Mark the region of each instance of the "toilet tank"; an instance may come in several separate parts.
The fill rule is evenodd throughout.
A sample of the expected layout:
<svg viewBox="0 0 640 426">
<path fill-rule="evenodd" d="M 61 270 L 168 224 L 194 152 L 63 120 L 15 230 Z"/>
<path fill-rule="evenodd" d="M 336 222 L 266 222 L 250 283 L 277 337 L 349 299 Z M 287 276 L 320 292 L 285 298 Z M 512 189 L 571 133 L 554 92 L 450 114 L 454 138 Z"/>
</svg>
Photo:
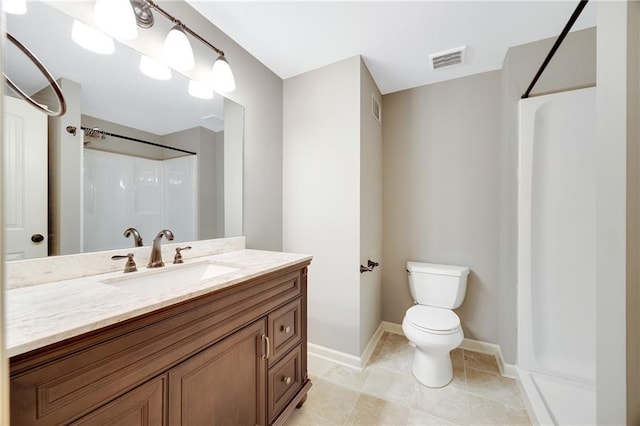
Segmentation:
<svg viewBox="0 0 640 426">
<path fill-rule="evenodd" d="M 468 267 L 426 263 L 409 261 L 407 265 L 408 277 L 411 294 L 416 303 L 423 305 L 451 309 L 455 309 L 461 305 L 465 296 L 469 271 Z"/>
</svg>

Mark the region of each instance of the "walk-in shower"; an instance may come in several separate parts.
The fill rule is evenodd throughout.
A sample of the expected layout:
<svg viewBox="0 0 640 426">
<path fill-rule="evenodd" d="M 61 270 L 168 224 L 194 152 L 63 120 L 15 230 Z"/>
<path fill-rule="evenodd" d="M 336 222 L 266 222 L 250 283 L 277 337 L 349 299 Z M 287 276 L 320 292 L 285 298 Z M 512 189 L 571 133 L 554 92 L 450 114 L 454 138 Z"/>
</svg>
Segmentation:
<svg viewBox="0 0 640 426">
<path fill-rule="evenodd" d="M 520 100 L 518 242 L 518 371 L 530 410 L 539 424 L 595 424 L 595 332 L 596 328 L 595 291 L 595 179 L 596 101 L 594 88 L 590 88 Z"/>
</svg>

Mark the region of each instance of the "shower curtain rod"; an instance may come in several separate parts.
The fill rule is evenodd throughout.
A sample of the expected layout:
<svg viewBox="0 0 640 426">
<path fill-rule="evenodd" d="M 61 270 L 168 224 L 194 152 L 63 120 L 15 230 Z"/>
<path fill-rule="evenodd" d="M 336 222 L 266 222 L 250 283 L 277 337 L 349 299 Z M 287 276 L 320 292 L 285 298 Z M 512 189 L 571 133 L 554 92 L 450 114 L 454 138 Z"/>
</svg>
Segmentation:
<svg viewBox="0 0 640 426">
<path fill-rule="evenodd" d="M 146 144 L 176 151 L 192 155 L 196 155 L 198 153 L 157 143 L 143 140 L 127 136 L 117 134 L 93 128 L 81 126 L 82 131 L 88 131 L 93 134 L 88 136 L 94 136 L 97 134 L 114 137 L 135 142 Z"/>
<path fill-rule="evenodd" d="M 522 100 L 528 98 L 530 93 L 552 58 L 575 22 L 587 4 L 589 0 L 580 0 L 580 1 L 564 28 L 549 52 L 525 93 L 521 97 Z"/>
</svg>

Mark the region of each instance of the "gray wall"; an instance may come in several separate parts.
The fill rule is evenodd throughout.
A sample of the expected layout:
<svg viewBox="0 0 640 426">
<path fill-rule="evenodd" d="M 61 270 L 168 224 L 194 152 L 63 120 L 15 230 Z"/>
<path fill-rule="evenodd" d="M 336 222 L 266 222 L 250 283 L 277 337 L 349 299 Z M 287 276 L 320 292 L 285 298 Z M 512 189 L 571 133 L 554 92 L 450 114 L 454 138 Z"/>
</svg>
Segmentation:
<svg viewBox="0 0 640 426">
<path fill-rule="evenodd" d="M 407 260 L 467 266 L 471 268 L 466 299 L 458 310 L 466 337 L 496 343 L 498 336 L 498 219 L 499 211 L 500 73 L 495 71 L 404 91 L 384 96 L 383 127 L 384 185 L 384 223 L 383 320 L 401 324 L 405 312 L 412 303 L 405 271 Z"/>
<path fill-rule="evenodd" d="M 639 340 L 640 332 L 638 259 L 640 207 L 638 198 L 640 158 L 638 137 L 639 93 L 639 29 L 640 5 L 636 2 L 598 2 L 597 119 L 596 170 L 598 178 L 596 185 L 596 314 L 597 322 L 596 339 L 597 343 L 596 364 L 597 371 L 596 408 L 597 423 L 605 425 L 640 425 Z"/>
<path fill-rule="evenodd" d="M 382 270 L 384 266 L 382 259 L 383 243 L 382 239 L 383 225 L 383 218 L 382 169 L 383 165 L 382 150 L 382 131 L 381 124 L 372 116 L 372 94 L 376 97 L 378 103 L 382 105 L 382 97 L 379 90 L 364 62 L 360 59 L 360 208 L 360 264 L 366 265 L 369 259 L 380 263 L 380 267 L 371 272 L 360 274 L 360 354 L 362 354 L 382 320 Z"/>
<path fill-rule="evenodd" d="M 493 308 L 498 312 L 499 324 L 498 340 L 493 343 L 499 343 L 506 362 L 512 364 L 516 363 L 516 302 L 517 280 L 517 173 L 518 151 L 518 102 L 556 39 L 544 40 L 510 48 L 506 55 L 501 75 L 501 107 L 502 121 L 500 145 L 500 176 L 499 249 L 498 253 L 499 269 L 499 289 L 498 305 Z M 568 90 L 596 85 L 596 28 L 591 28 L 569 34 L 559 49 L 535 87 L 531 95 Z"/>
<path fill-rule="evenodd" d="M 356 356 L 360 355 L 360 276 L 358 268 L 360 253 L 360 57 L 353 57 L 289 79 L 284 81 L 284 198 L 283 237 L 285 250 L 311 254 L 315 257 L 309 269 L 308 320 L 309 341 L 314 344 Z"/>
<path fill-rule="evenodd" d="M 244 124 L 244 233 L 248 247 L 272 250 L 282 250 L 282 175 L 283 163 L 282 140 L 282 114 L 283 82 L 280 78 L 225 34 L 187 4 L 181 1 L 162 2 L 162 7 L 179 18 L 206 39 L 224 51 L 234 73 L 237 89 L 226 96 L 245 107 Z"/>
</svg>

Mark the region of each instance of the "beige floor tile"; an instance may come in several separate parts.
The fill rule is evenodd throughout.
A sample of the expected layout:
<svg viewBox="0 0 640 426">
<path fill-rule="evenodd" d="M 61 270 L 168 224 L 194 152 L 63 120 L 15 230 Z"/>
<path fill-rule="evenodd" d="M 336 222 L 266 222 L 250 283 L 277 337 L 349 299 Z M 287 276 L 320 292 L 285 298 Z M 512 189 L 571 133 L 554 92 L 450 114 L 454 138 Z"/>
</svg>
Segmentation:
<svg viewBox="0 0 640 426">
<path fill-rule="evenodd" d="M 449 422 L 445 420 L 429 414 L 424 412 L 420 410 L 411 409 L 409 415 L 407 426 L 423 426 L 440 425 L 445 426 L 454 425 L 454 423 Z"/>
<path fill-rule="evenodd" d="M 307 358 L 307 366 L 309 375 L 313 377 L 321 377 L 328 368 L 337 364 L 323 358 L 310 354 L 309 354 Z"/>
<path fill-rule="evenodd" d="M 327 419 L 310 411 L 303 406 L 301 409 L 296 409 L 294 412 L 284 425 L 288 426 L 318 426 L 333 425 L 336 424 Z"/>
<path fill-rule="evenodd" d="M 458 348 L 451 351 L 450 355 L 452 360 L 452 363 L 454 367 L 464 368 L 464 351 Z"/>
<path fill-rule="evenodd" d="M 286 426 L 331 425 L 445 425 L 458 424 L 489 425 L 530 425 L 517 382 L 499 375 L 497 364 L 493 356 L 457 349 L 450 352 L 455 376 L 448 386 L 438 389 L 428 388 L 420 384 L 413 376 L 411 371 L 414 349 L 405 337 L 385 332 L 375 348 L 368 366 L 361 372 L 312 355 L 308 357 L 309 373 L 314 383 L 307 401 L 301 409 L 296 410 Z"/>
<path fill-rule="evenodd" d="M 498 374 L 500 373 L 496 360 L 495 356 L 491 355 L 468 351 L 464 351 L 464 360 L 466 367 L 490 372 Z"/>
<path fill-rule="evenodd" d="M 409 417 L 409 408 L 366 394 L 361 394 L 346 422 L 347 425 L 406 425 Z"/>
<path fill-rule="evenodd" d="M 519 410 L 525 409 L 519 387 L 516 380 L 505 378 L 497 374 L 471 368 L 466 368 L 467 390 L 470 394 L 499 402 Z"/>
<path fill-rule="evenodd" d="M 517 425 L 530 426 L 531 422 L 526 411 L 516 409 L 495 401 L 475 396 L 470 394 L 469 397 L 470 413 L 471 419 L 470 424 L 475 425 L 504 425 L 515 426 Z"/>
<path fill-rule="evenodd" d="M 411 407 L 411 402 L 417 386 L 415 379 L 411 376 L 383 368 L 374 367 L 367 370 L 368 376 L 362 389 L 362 393 L 370 395 L 408 407 Z"/>
<path fill-rule="evenodd" d="M 307 400 L 302 409 L 309 412 L 313 416 L 320 417 L 327 420 L 333 424 L 343 424 L 348 417 L 352 409 L 361 394 L 358 391 L 320 379 L 314 385 L 311 389 Z"/>
<path fill-rule="evenodd" d="M 339 365 L 330 365 L 325 371 L 322 377 L 324 380 L 359 391 L 361 391 L 367 378 L 369 375 L 368 371 L 363 371 Z"/>
<path fill-rule="evenodd" d="M 456 387 L 451 386 L 435 389 L 419 386 L 413 398 L 412 404 L 412 408 L 455 424 L 467 424 L 469 420 L 470 416 L 468 400 L 468 396 L 466 392 Z"/>
<path fill-rule="evenodd" d="M 383 367 L 398 372 L 406 374 L 411 374 L 414 350 L 405 337 L 393 334 L 389 335 L 380 348 L 380 350 L 374 352 L 369 363 L 370 367 Z"/>
</svg>

